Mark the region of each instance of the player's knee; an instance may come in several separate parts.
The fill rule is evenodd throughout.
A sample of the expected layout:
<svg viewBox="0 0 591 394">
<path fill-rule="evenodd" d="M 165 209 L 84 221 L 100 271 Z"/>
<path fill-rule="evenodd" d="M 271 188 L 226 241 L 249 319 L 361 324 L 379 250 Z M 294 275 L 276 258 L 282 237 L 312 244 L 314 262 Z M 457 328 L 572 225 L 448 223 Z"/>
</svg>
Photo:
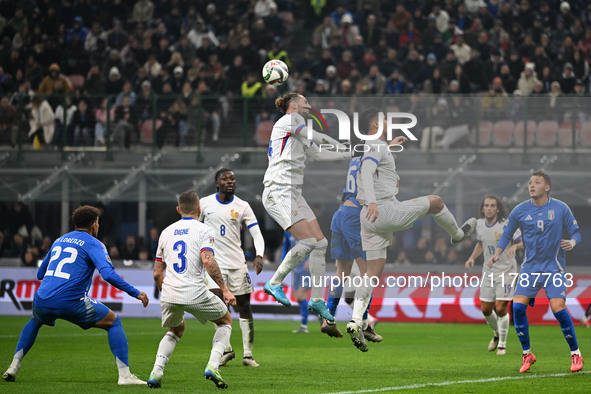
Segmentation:
<svg viewBox="0 0 591 394">
<path fill-rule="evenodd" d="M 444 207 L 445 205 L 441 197 L 436 195 L 429 195 L 428 197 L 430 205 L 429 209 L 429 213 L 437 213 L 441 211 Z"/>
<path fill-rule="evenodd" d="M 488 305 L 484 303 L 482 303 L 481 306 L 481 310 L 484 316 L 489 316 L 493 311 L 493 307 L 492 305 Z"/>
<path fill-rule="evenodd" d="M 518 318 L 522 318 L 526 317 L 527 305 L 525 304 L 518 303 L 514 303 L 513 305 L 513 309 L 515 317 Z"/>
<path fill-rule="evenodd" d="M 122 327 L 122 323 L 120 318 L 119 316 L 115 314 L 116 317 L 109 327 L 109 329 L 117 327 Z"/>
<path fill-rule="evenodd" d="M 318 251 L 322 251 L 322 252 L 326 251 L 326 250 L 328 246 L 328 242 L 326 238 L 322 238 L 321 240 L 316 241 L 314 248 L 314 250 Z"/>
</svg>

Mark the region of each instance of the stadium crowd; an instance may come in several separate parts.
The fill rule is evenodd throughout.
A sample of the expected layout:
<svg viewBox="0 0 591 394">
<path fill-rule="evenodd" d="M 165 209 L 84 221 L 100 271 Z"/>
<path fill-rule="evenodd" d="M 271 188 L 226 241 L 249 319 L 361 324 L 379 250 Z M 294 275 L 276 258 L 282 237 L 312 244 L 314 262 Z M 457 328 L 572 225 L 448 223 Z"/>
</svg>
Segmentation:
<svg viewBox="0 0 591 394">
<path fill-rule="evenodd" d="M 101 146 L 110 137 L 114 146 L 127 148 L 138 142 L 150 142 L 154 130 L 159 147 L 168 141 L 180 147 L 193 141 L 203 113 L 210 139 L 217 141 L 232 109 L 232 98 L 258 98 L 254 109 L 256 124 L 275 117 L 272 100 L 278 89 L 265 85 L 259 77 L 262 64 L 270 58 L 282 59 L 290 66 L 291 76 L 284 88 L 310 95 L 382 95 L 393 96 L 424 93 L 453 95 L 477 93 L 489 98 L 481 107 L 492 112 L 499 110 L 499 98 L 509 96 L 544 96 L 542 115 L 562 95 L 585 95 L 589 90 L 589 63 L 591 59 L 591 4 L 582 0 L 507 1 L 493 0 L 438 1 L 434 0 L 366 1 L 278 0 L 202 1 L 122 0 L 66 0 L 58 1 L 1 1 L 0 17 L 0 143 L 16 145 L 20 126 L 26 141 L 35 142 L 35 147 L 57 144 Z M 438 111 L 438 115 L 453 118 L 467 101 L 447 99 Z M 19 126 L 19 117 L 23 108 L 28 121 Z M 297 44 L 311 36 L 306 49 Z"/>
<path fill-rule="evenodd" d="M 421 138 L 421 149 L 452 147 L 473 130 L 475 102 L 463 94 L 480 94 L 481 120 L 519 119 L 518 106 L 505 104 L 502 98 L 525 96 L 540 98 L 534 121 L 550 119 L 559 123 L 565 120 L 568 109 L 552 110 L 561 95 L 583 96 L 590 92 L 589 63 L 591 59 L 591 3 L 581 0 L 508 1 L 448 0 L 352 1 L 256 0 L 219 1 L 157 0 L 59 0 L 17 1 L 3 0 L 0 9 L 0 144 L 16 146 L 20 138 L 37 149 L 63 144 L 89 146 L 111 145 L 125 150 L 140 142 L 150 143 L 153 132 L 160 147 L 165 143 L 181 146 L 194 142 L 203 119 L 212 142 L 224 137 L 224 131 L 232 127 L 229 115 L 237 98 L 255 98 L 251 107 L 255 126 L 265 121 L 277 119 L 273 99 L 281 91 L 293 90 L 311 96 L 369 96 L 404 97 L 405 107 L 421 120 L 431 117 L 440 123 Z M 38 228 L 22 203 L 3 211 L 20 219 L 6 216 L 0 232 L 1 255 L 19 257 L 28 265 L 52 243 Z M 440 240 L 421 239 L 392 253 L 399 263 L 456 262 L 455 251 L 440 250 Z M 260 76 L 261 65 L 268 59 L 283 59 L 291 68 L 288 83 L 278 89 L 264 84 Z M 131 235 L 123 242 L 109 241 L 111 255 L 125 257 L 126 250 L 151 257 L 150 243 Z M 581 124 L 591 119 L 587 110 L 579 108 L 576 116 Z M 429 105 L 420 105 L 426 94 L 444 95 Z"/>
</svg>

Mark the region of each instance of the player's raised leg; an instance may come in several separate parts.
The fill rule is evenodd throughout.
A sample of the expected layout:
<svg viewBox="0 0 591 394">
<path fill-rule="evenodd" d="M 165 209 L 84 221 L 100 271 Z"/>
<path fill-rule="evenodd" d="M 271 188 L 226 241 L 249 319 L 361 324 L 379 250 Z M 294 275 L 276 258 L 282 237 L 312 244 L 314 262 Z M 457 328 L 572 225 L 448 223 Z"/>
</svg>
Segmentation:
<svg viewBox="0 0 591 394">
<path fill-rule="evenodd" d="M 432 215 L 435 222 L 449 234 L 451 238 L 450 240 L 452 245 L 457 245 L 472 234 L 476 228 L 476 218 L 469 218 L 460 228 L 457 224 L 456 220 L 442 200 L 441 197 L 434 195 L 427 196 L 430 204 L 428 213 Z"/>
<path fill-rule="evenodd" d="M 24 357 L 34 344 L 38 333 L 42 325 L 33 316 L 22 329 L 13 359 L 13 361 L 3 375 L 3 379 L 6 381 L 14 381 L 21 366 L 21 363 Z"/>
</svg>

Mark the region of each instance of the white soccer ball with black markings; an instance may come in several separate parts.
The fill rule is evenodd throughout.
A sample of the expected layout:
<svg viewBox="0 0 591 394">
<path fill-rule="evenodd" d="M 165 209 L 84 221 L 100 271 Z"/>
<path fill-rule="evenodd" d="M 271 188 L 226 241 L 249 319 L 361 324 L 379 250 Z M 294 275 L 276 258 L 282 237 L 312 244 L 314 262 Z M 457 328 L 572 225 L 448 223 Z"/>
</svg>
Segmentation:
<svg viewBox="0 0 591 394">
<path fill-rule="evenodd" d="M 266 83 L 273 86 L 277 86 L 281 85 L 286 82 L 289 76 L 289 70 L 287 66 L 283 61 L 279 60 L 269 60 L 264 66 L 262 70 L 262 76 Z"/>
</svg>

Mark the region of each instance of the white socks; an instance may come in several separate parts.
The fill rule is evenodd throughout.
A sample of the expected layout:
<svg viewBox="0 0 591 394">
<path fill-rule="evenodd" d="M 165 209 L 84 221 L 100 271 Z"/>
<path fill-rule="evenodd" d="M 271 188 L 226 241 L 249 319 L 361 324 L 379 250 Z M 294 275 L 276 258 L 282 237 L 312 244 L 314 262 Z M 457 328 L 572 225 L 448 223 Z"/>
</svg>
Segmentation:
<svg viewBox="0 0 591 394">
<path fill-rule="evenodd" d="M 500 317 L 499 316 L 497 320 L 498 326 L 499 342 L 498 346 L 502 348 L 506 348 L 506 344 L 509 327 L 510 320 L 508 314 L 503 315 L 505 316 Z"/>
<path fill-rule="evenodd" d="M 464 231 L 459 228 L 455 219 L 445 204 L 444 208 L 439 212 L 432 215 L 436 223 L 446 231 L 454 240 L 458 240 L 464 237 Z"/>
<path fill-rule="evenodd" d="M 254 328 L 253 319 L 246 319 L 240 318 L 239 322 L 242 333 L 243 347 L 243 357 L 252 357 L 252 351 L 254 339 Z"/>
<path fill-rule="evenodd" d="M 373 289 L 371 286 L 361 286 L 356 289 L 355 294 L 355 298 L 353 308 L 352 320 L 360 327 L 363 327 L 363 316 L 368 307 Z"/>
<path fill-rule="evenodd" d="M 223 324 L 218 326 L 214 335 L 212 343 L 212 348 L 209 361 L 209 366 L 213 369 L 218 369 L 220 360 L 227 346 L 228 346 L 231 334 L 232 326 Z"/>
<path fill-rule="evenodd" d="M 497 319 L 498 319 L 496 312 L 493 310 L 491 314 L 487 316 L 484 316 L 489 326 L 494 332 L 494 336 L 497 337 L 499 336 L 499 331 Z"/>
<path fill-rule="evenodd" d="M 156 373 L 161 378 L 164 369 L 174 351 L 176 345 L 180 339 L 180 338 L 171 332 L 167 332 L 160 342 L 153 370 L 152 372 Z"/>
<path fill-rule="evenodd" d="M 311 293 L 311 300 L 323 299 L 324 287 L 323 281 L 326 268 L 326 260 L 325 256 L 328 243 L 325 237 L 323 239 L 317 242 L 315 248 L 311 251 L 309 265 L 312 282 Z"/>
<path fill-rule="evenodd" d="M 270 281 L 270 286 L 277 286 L 281 285 L 286 276 L 300 264 L 313 250 L 316 244 L 316 238 L 307 238 L 309 239 L 304 239 L 299 242 L 288 252 Z"/>
</svg>

